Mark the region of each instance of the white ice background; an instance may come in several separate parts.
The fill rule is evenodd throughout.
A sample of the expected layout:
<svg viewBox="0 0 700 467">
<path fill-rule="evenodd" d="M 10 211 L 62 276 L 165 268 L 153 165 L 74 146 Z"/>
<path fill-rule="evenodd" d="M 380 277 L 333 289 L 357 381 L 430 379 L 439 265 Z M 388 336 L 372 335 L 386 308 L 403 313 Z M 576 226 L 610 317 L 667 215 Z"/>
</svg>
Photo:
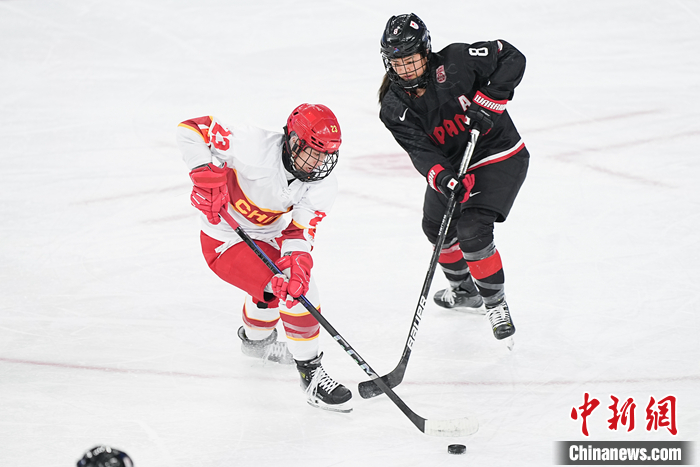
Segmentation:
<svg viewBox="0 0 700 467">
<path fill-rule="evenodd" d="M 700 187 L 700 4 L 694 0 L 484 1 L 179 1 L 0 0 L 0 466 L 73 466 L 84 450 L 102 442 L 127 451 L 138 466 L 551 466 L 556 440 L 696 441 L 700 440 Z M 404 382 L 395 391 L 423 418 L 477 417 L 482 425 L 476 435 L 450 440 L 422 435 L 385 396 L 363 401 L 356 392 L 365 372 L 323 331 L 324 368 L 355 392 L 352 414 L 328 413 L 306 405 L 294 368 L 262 363 L 240 355 L 239 328 L 243 294 L 218 279 L 207 267 L 198 248 L 198 212 L 189 205 L 190 181 L 173 137 L 177 123 L 188 118 L 214 114 L 225 121 L 281 130 L 289 111 L 302 102 L 326 103 L 340 119 L 344 139 L 338 171 L 340 190 L 335 207 L 319 228 L 314 272 L 320 287 L 324 315 L 377 372 L 386 373 L 398 363 L 432 252 L 419 227 L 424 181 L 378 119 L 376 92 L 383 73 L 377 42 L 390 15 L 415 11 L 428 24 L 436 51 L 452 42 L 506 39 L 528 56 L 527 72 L 508 108 L 532 155 L 529 175 L 507 222 L 496 226 L 496 241 L 505 265 L 508 299 L 517 329 L 513 353 L 493 338 L 485 318 L 427 307 Z M 645 405 L 668 395 L 677 397 L 677 437 L 664 429 L 646 431 Z M 609 430 L 611 395 L 637 403 L 635 431 Z M 569 415 L 587 392 L 602 402 L 588 419 L 589 438 Z M 450 441 L 467 445 L 466 456 L 447 455 Z M 430 294 L 447 284 L 439 270 Z"/>
</svg>

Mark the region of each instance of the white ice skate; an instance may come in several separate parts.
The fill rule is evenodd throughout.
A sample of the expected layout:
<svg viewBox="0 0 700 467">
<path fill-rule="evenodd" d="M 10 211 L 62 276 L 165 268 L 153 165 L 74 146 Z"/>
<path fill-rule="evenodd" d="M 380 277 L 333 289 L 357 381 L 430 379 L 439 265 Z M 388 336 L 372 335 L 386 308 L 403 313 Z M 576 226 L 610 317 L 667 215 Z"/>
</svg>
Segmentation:
<svg viewBox="0 0 700 467">
<path fill-rule="evenodd" d="M 238 335 L 242 342 L 241 349 L 244 355 L 269 361 L 275 362 L 286 365 L 291 365 L 294 361 L 292 356 L 287 347 L 285 342 L 277 341 L 277 332 L 276 328 L 267 338 L 260 340 L 252 340 L 247 338 L 244 327 L 242 325 L 238 331 Z"/>
</svg>

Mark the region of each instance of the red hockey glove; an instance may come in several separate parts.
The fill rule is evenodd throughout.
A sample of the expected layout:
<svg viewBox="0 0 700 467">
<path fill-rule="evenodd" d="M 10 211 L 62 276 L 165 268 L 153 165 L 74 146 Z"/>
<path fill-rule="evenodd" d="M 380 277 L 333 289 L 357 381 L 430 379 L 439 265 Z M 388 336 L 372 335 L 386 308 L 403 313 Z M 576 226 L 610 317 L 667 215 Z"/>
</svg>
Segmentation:
<svg viewBox="0 0 700 467">
<path fill-rule="evenodd" d="M 488 97 L 479 91 L 477 91 L 473 98 L 472 103 L 467 110 L 466 115 L 469 119 L 470 128 L 476 129 L 483 135 L 488 133 L 497 119 L 505 110 L 507 100 L 494 100 Z"/>
<path fill-rule="evenodd" d="M 206 215 L 209 222 L 213 224 L 218 224 L 221 220 L 218 214 L 225 205 L 229 202 L 229 198 L 226 175 L 227 171 L 226 164 L 221 168 L 211 163 L 206 165 L 195 168 L 190 173 L 190 177 L 194 184 L 193 190 L 191 196 L 191 204 Z"/>
<path fill-rule="evenodd" d="M 445 169 L 442 165 L 438 164 L 430 169 L 427 179 L 432 188 L 448 197 L 451 192 L 455 192 L 455 198 L 458 202 L 463 203 L 469 199 L 470 194 L 475 182 L 474 174 L 467 174 L 458 181 L 458 175 L 450 168 Z"/>
<path fill-rule="evenodd" d="M 310 273 L 313 263 L 312 257 L 308 252 L 294 252 L 283 255 L 275 264 L 285 275 L 277 274 L 270 280 L 274 295 L 282 300 L 286 300 L 287 309 L 293 307 L 297 302 L 295 299 L 307 293 L 309 289 Z"/>
</svg>

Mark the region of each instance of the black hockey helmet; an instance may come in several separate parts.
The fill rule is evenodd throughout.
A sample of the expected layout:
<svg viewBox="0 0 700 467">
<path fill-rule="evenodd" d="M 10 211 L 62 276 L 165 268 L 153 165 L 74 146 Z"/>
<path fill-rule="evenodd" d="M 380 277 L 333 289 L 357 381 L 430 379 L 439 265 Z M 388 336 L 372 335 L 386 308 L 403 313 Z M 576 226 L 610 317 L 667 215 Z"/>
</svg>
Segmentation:
<svg viewBox="0 0 700 467">
<path fill-rule="evenodd" d="M 133 467 L 133 463 L 131 459 L 127 454 L 123 452 L 108 446 L 101 445 L 93 448 L 86 452 L 82 458 L 82 459 L 77 462 L 77 467 Z"/>
<path fill-rule="evenodd" d="M 388 21 L 381 39 L 380 46 L 381 53 L 387 74 L 392 81 L 397 83 L 405 89 L 413 89 L 424 86 L 428 79 L 428 69 L 420 76 L 411 80 L 402 80 L 391 66 L 390 60 L 409 56 L 419 53 L 426 58 L 431 50 L 430 34 L 424 22 L 416 15 L 411 13 L 391 17 Z"/>
</svg>

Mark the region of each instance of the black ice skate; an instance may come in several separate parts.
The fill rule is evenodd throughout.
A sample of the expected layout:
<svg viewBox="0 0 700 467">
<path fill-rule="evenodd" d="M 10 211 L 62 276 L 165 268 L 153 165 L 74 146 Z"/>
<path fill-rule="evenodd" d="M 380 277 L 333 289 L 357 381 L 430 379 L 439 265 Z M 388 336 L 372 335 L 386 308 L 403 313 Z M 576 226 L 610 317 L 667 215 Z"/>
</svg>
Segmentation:
<svg viewBox="0 0 700 467">
<path fill-rule="evenodd" d="M 512 336 L 515 332 L 515 328 L 510 315 L 509 309 L 505 300 L 502 300 L 495 305 L 486 307 L 486 314 L 491 324 L 495 338 L 501 340 Z"/>
<path fill-rule="evenodd" d="M 323 354 L 322 352 L 318 357 L 307 361 L 296 361 L 297 366 L 301 379 L 301 386 L 307 396 L 307 401 L 310 405 L 327 410 L 339 412 L 348 412 L 353 411 L 349 404 L 352 394 L 346 387 L 332 379 L 325 371 L 321 365 L 321 361 Z"/>
<path fill-rule="evenodd" d="M 434 302 L 441 307 L 458 311 L 483 314 L 486 312 L 482 298 L 474 286 L 473 291 L 464 290 L 460 285 L 456 288 L 449 288 L 438 291 L 434 296 Z"/>
<path fill-rule="evenodd" d="M 253 340 L 247 339 L 243 325 L 238 329 L 238 337 L 242 340 L 241 349 L 244 355 L 265 360 L 287 365 L 291 365 L 294 361 L 292 356 L 287 347 L 286 343 L 277 341 L 277 331 L 275 328 L 269 337 L 261 340 Z"/>
</svg>

